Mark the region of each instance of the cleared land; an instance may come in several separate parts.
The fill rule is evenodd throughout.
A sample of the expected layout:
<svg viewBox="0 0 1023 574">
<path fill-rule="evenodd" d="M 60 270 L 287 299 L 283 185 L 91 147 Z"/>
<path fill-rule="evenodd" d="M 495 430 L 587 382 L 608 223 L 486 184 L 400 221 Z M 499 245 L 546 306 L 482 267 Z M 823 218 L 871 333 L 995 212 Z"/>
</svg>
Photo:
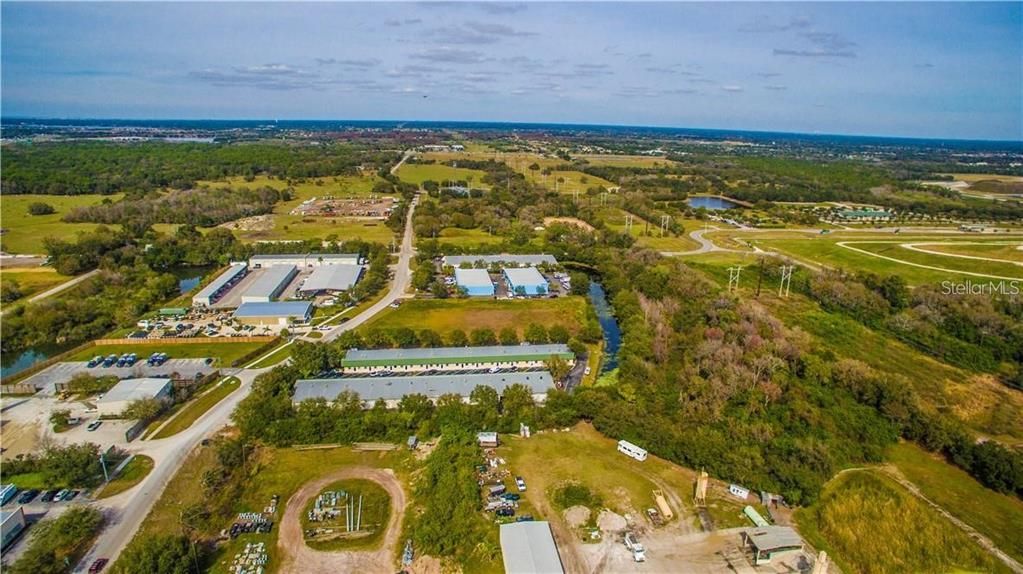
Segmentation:
<svg viewBox="0 0 1023 574">
<path fill-rule="evenodd" d="M 486 230 L 480 229 L 466 229 L 449 227 L 442 230 L 437 238 L 439 241 L 459 246 L 469 246 L 481 244 L 488 244 L 499 243 L 505 240 L 503 236 L 489 234 Z"/>
<path fill-rule="evenodd" d="M 438 163 L 434 164 L 415 164 L 405 163 L 399 169 L 397 174 L 401 180 L 422 186 L 423 181 L 431 180 L 442 185 L 446 182 L 463 181 L 469 182 L 471 177 L 471 186 L 477 188 L 485 188 L 490 187 L 482 182 L 485 172 L 474 169 L 458 168 Z"/>
<path fill-rule="evenodd" d="M 171 359 L 190 358 L 200 358 L 211 357 L 220 359 L 218 366 L 228 366 L 235 360 L 242 357 L 266 344 L 261 342 L 246 343 L 242 342 L 228 342 L 222 343 L 195 343 L 158 345 L 160 344 L 130 345 L 105 345 L 91 347 L 65 360 L 68 361 L 86 361 L 98 355 L 106 356 L 112 354 L 121 354 L 134 352 L 143 361 L 155 352 L 165 352 Z"/>
<path fill-rule="evenodd" d="M 371 480 L 363 479 L 347 479 L 330 483 L 308 500 L 300 517 L 300 524 L 305 534 L 305 544 L 316 550 L 369 549 L 377 547 L 385 532 L 391 513 L 391 501 L 388 492 L 379 484 Z M 337 497 L 337 506 L 316 505 L 318 497 L 324 493 L 344 493 Z M 346 527 L 347 518 L 346 507 L 351 500 L 353 524 L 359 528 L 350 532 Z M 321 515 L 315 522 L 310 517 L 316 510 L 337 512 L 334 516 Z M 318 530 L 317 534 L 311 537 L 307 534 L 311 530 Z"/>
<path fill-rule="evenodd" d="M 60 219 L 73 208 L 98 204 L 105 199 L 116 202 L 122 198 L 124 194 L 102 195 L 93 194 L 70 196 L 26 194 L 28 195 L 3 195 L 0 204 L 0 220 L 3 232 L 0 236 L 0 250 L 10 253 L 25 254 L 44 254 L 43 239 L 49 237 L 71 240 L 80 232 L 94 230 L 99 224 L 87 223 L 64 223 Z M 29 204 L 38 202 L 47 203 L 55 209 L 54 214 L 34 216 L 28 213 Z"/>
<path fill-rule="evenodd" d="M 832 558 L 844 571 L 877 574 L 893 572 L 945 572 L 961 570 L 991 572 L 1010 572 L 1007 568 L 951 523 L 888 477 L 871 470 L 853 470 L 842 474 L 827 484 L 820 500 L 811 507 L 797 511 L 796 516 L 802 532 L 815 546 L 826 549 Z"/>
<path fill-rule="evenodd" d="M 142 481 L 150 472 L 154 468 L 154 463 L 153 459 L 145 455 L 135 455 L 117 477 L 99 489 L 94 498 L 100 499 L 107 498 L 128 490 Z"/>
<path fill-rule="evenodd" d="M 172 436 L 186 429 L 211 408 L 234 391 L 240 387 L 239 379 L 232 377 L 224 381 L 220 381 L 204 393 L 188 402 L 176 415 L 151 438 L 159 439 Z"/>
<path fill-rule="evenodd" d="M 506 327 L 516 329 L 521 337 L 530 323 L 537 323 L 548 327 L 559 324 L 564 326 L 572 333 L 576 333 L 585 324 L 587 311 L 586 300 L 578 295 L 552 299 L 481 300 L 467 299 L 419 299 L 404 301 L 399 309 L 388 308 L 360 327 L 361 332 L 374 328 L 386 330 L 401 328 L 410 328 L 414 330 L 431 329 L 443 336 L 456 329 L 461 329 L 467 333 L 476 328 L 489 328 L 496 333 Z"/>
<path fill-rule="evenodd" d="M 1018 560 L 1023 560 L 1023 529 L 1018 527 L 1023 524 L 1023 501 L 1016 497 L 1000 494 L 984 487 L 964 471 L 911 443 L 900 443 L 889 450 L 888 457 L 902 475 L 915 484 L 923 494 L 952 514 L 992 540 L 998 547 Z"/>
</svg>

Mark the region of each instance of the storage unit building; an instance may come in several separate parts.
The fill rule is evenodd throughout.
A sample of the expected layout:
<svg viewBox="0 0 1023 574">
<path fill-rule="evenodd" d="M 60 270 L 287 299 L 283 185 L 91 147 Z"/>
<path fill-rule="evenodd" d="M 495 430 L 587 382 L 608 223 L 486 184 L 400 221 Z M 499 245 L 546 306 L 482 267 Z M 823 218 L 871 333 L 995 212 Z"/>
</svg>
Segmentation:
<svg viewBox="0 0 1023 574">
<path fill-rule="evenodd" d="M 549 523 L 545 521 L 526 521 L 500 525 L 500 537 L 505 573 L 510 574 L 563 574 L 564 569 Z"/>
<path fill-rule="evenodd" d="M 170 378 L 152 378 L 144 378 L 126 379 L 119 382 L 104 394 L 102 398 L 95 401 L 99 415 L 115 416 L 119 415 L 134 401 L 144 399 L 155 399 L 169 402 L 172 398 L 173 385 Z"/>
<path fill-rule="evenodd" d="M 483 266 L 498 265 L 504 267 L 531 267 L 543 264 L 558 265 L 555 256 L 544 254 L 498 254 L 494 255 L 462 255 L 444 256 L 443 264 L 458 268 L 464 263 L 475 266 Z"/>
<path fill-rule="evenodd" d="M 254 269 L 269 267 L 277 265 L 291 265 L 302 268 L 336 265 L 360 265 L 360 257 L 357 253 L 351 254 L 309 253 L 311 254 L 267 254 L 253 255 L 249 260 L 249 266 Z"/>
<path fill-rule="evenodd" d="M 529 296 L 542 295 L 547 295 L 549 288 L 548 283 L 542 274 L 533 267 L 527 267 L 525 268 L 507 268 L 503 269 L 503 275 L 508 288 L 509 292 L 518 295 L 525 295 Z"/>
<path fill-rule="evenodd" d="M 499 442 L 498 433 L 490 431 L 488 432 L 479 432 L 477 435 L 477 441 L 479 446 L 483 448 L 495 448 L 499 446 Z"/>
<path fill-rule="evenodd" d="M 0 511 L 0 548 L 5 548 L 18 537 L 21 532 L 26 528 L 26 522 L 23 507 L 19 507 L 12 511 Z"/>
<path fill-rule="evenodd" d="M 467 269 L 455 268 L 455 281 L 458 288 L 464 290 L 467 295 L 476 297 L 487 296 L 491 297 L 495 295 L 495 287 L 486 269 Z"/>
<path fill-rule="evenodd" d="M 306 295 L 344 291 L 351 289 L 361 277 L 365 267 L 358 265 L 339 264 L 335 265 L 326 265 L 317 267 L 304 281 L 297 291 L 301 294 Z"/>
<path fill-rule="evenodd" d="M 192 303 L 194 307 L 209 307 L 228 291 L 232 287 L 246 275 L 247 271 L 247 266 L 243 263 L 237 263 L 231 265 L 226 271 L 222 273 L 210 283 L 193 296 Z"/>
<path fill-rule="evenodd" d="M 248 303 L 269 302 L 276 298 L 287 286 L 293 278 L 297 275 L 298 271 L 295 265 L 282 265 L 269 266 L 262 273 L 248 288 L 241 296 L 242 303 Z"/>
<path fill-rule="evenodd" d="M 529 388 L 535 401 L 542 402 L 546 399 L 547 394 L 555 385 L 549 372 L 543 371 L 473 374 L 429 375 L 359 377 L 297 380 L 294 388 L 293 401 L 296 405 L 306 399 L 321 398 L 332 402 L 343 392 L 357 393 L 366 408 L 370 408 L 380 399 L 390 408 L 396 408 L 403 397 L 412 394 L 422 394 L 434 402 L 445 394 L 457 394 L 467 403 L 473 390 L 479 385 L 493 387 L 499 394 L 513 384 L 522 384 Z"/>
<path fill-rule="evenodd" d="M 312 315 L 312 304 L 307 301 L 290 301 L 286 302 L 275 302 L 243 303 L 235 312 L 233 317 L 242 324 L 286 326 L 292 323 L 307 323 Z"/>
<path fill-rule="evenodd" d="M 468 347 L 451 347 L 365 350 L 349 349 L 341 363 L 345 373 L 366 373 L 382 370 L 398 372 L 413 372 L 427 370 L 461 370 L 503 368 L 542 368 L 552 356 L 556 356 L 573 365 L 576 356 L 566 344 L 546 344 L 538 345 L 527 344 L 523 345 L 503 345 Z"/>
</svg>

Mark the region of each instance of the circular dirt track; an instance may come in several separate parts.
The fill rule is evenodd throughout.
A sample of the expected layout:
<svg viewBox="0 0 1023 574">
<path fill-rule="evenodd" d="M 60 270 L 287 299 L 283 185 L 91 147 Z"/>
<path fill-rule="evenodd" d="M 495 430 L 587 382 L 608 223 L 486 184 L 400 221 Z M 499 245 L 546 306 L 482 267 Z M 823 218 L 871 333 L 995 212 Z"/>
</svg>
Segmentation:
<svg viewBox="0 0 1023 574">
<path fill-rule="evenodd" d="M 350 572 L 383 573 L 396 571 L 394 559 L 400 531 L 400 524 L 407 502 L 405 493 L 400 482 L 390 469 L 380 469 L 365 467 L 352 467 L 340 470 L 307 483 L 288 499 L 281 522 L 277 547 L 282 557 L 280 571 L 287 573 L 327 573 Z M 301 521 L 301 516 L 308 502 L 329 484 L 344 479 L 367 479 L 379 483 L 391 496 L 391 512 L 382 545 L 378 550 L 362 551 L 339 551 L 329 552 L 313 550 L 305 544 Z"/>
</svg>

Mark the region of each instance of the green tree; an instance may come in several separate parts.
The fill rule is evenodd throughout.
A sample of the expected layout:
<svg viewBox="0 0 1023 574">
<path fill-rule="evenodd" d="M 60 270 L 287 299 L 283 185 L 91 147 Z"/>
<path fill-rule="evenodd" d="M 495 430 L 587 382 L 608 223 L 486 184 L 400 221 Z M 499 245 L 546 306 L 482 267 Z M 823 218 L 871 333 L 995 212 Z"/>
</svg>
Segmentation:
<svg viewBox="0 0 1023 574">
<path fill-rule="evenodd" d="M 164 402 L 154 398 L 144 398 L 131 401 L 121 414 L 122 417 L 127 419 L 148 421 L 157 417 L 163 410 L 166 406 Z"/>
<path fill-rule="evenodd" d="M 52 410 L 49 420 L 55 432 L 61 432 L 69 426 L 69 420 L 71 415 L 71 411 L 67 409 Z"/>
<path fill-rule="evenodd" d="M 558 324 L 551 327 L 548 331 L 550 343 L 567 343 L 570 337 L 568 330 L 562 325 Z"/>
<path fill-rule="evenodd" d="M 423 347 L 438 347 L 443 346 L 443 341 L 440 335 L 435 331 L 431 329 L 422 329 L 418 334 L 419 343 Z"/>
<path fill-rule="evenodd" d="M 486 328 L 480 328 L 478 329 L 473 329 L 470 334 L 470 340 L 474 346 L 494 345 L 498 342 L 493 330 Z"/>
<path fill-rule="evenodd" d="M 98 509 L 82 505 L 74 505 L 63 512 L 59 517 L 46 519 L 33 526 L 28 548 L 6 571 L 12 574 L 63 574 L 70 571 L 64 560 L 73 561 L 81 550 L 83 545 L 91 540 L 102 524 L 104 518 Z"/>
<path fill-rule="evenodd" d="M 562 381 L 572 369 L 566 360 L 556 355 L 551 355 L 545 362 L 545 366 L 550 373 L 554 381 L 557 382 Z"/>
<path fill-rule="evenodd" d="M 200 563 L 199 556 L 192 552 L 193 545 L 186 536 L 176 535 L 155 535 L 157 536 L 137 537 L 126 549 L 111 571 L 115 574 L 189 574 L 194 572 L 195 564 Z"/>
<path fill-rule="evenodd" d="M 56 212 L 53 206 L 47 203 L 41 202 L 33 202 L 28 205 L 28 214 L 35 216 L 48 215 Z"/>
<path fill-rule="evenodd" d="M 547 330 L 543 325 L 536 323 L 529 323 L 525 332 L 525 340 L 532 344 L 543 344 L 548 343 L 549 339 Z"/>
<path fill-rule="evenodd" d="M 102 476 L 102 467 L 99 459 L 100 449 L 98 445 L 91 443 L 74 443 L 64 446 L 50 446 L 44 450 L 40 466 L 45 482 L 54 486 L 83 487 L 97 484 Z"/>
<path fill-rule="evenodd" d="M 499 337 L 500 344 L 505 345 L 516 345 L 520 342 L 516 330 L 510 327 L 505 327 L 500 330 Z"/>
<path fill-rule="evenodd" d="M 456 347 L 468 346 L 469 342 L 468 338 L 463 330 L 459 329 L 455 329 L 448 333 L 448 345 Z"/>
<path fill-rule="evenodd" d="M 5 278 L 3 281 L 0 281 L 0 302 L 8 303 L 17 300 L 23 296 L 23 292 L 17 280 Z"/>
</svg>

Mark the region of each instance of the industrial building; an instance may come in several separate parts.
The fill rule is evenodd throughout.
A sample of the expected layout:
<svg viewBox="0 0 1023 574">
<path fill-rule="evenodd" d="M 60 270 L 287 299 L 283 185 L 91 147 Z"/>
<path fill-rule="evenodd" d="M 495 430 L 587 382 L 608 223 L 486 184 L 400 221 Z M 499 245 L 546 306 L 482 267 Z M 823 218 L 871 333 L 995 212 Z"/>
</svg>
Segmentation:
<svg viewBox="0 0 1023 574">
<path fill-rule="evenodd" d="M 331 293 L 350 290 L 359 280 L 364 270 L 364 266 L 347 264 L 338 264 L 319 266 L 306 278 L 297 291 L 302 295 L 315 295 L 325 293 Z"/>
<path fill-rule="evenodd" d="M 509 292 L 518 295 L 525 295 L 529 296 L 544 295 L 548 294 L 549 286 L 547 281 L 541 273 L 534 267 L 527 267 L 523 268 L 507 268 L 503 269 L 503 275 Z"/>
<path fill-rule="evenodd" d="M 486 269 L 469 269 L 455 268 L 455 282 L 459 289 L 463 290 L 467 295 L 476 297 L 487 296 L 493 297 L 495 294 L 495 287 Z"/>
<path fill-rule="evenodd" d="M 570 364 L 575 363 L 575 355 L 566 344 L 548 344 L 538 345 L 524 344 L 468 347 L 411 348 L 405 349 L 348 350 L 340 365 L 346 373 L 366 373 L 382 370 L 398 372 L 411 372 L 427 370 L 466 370 L 500 368 L 543 368 L 547 360 L 554 356 L 560 357 Z"/>
<path fill-rule="evenodd" d="M 251 303 L 270 302 L 278 296 L 298 273 L 297 266 L 290 264 L 276 264 L 266 268 L 262 273 L 245 291 L 240 298 L 242 303 Z"/>
<path fill-rule="evenodd" d="M 564 574 L 564 569 L 549 523 L 545 521 L 526 521 L 500 525 L 500 542 L 502 550 L 504 569 L 507 574 Z"/>
<path fill-rule="evenodd" d="M 243 263 L 235 263 L 192 297 L 192 303 L 194 307 L 209 307 L 234 286 L 239 281 L 247 274 L 247 266 Z"/>
<path fill-rule="evenodd" d="M 100 416 L 119 416 L 133 401 L 145 399 L 155 399 L 168 402 L 172 399 L 173 385 L 170 378 L 136 378 L 122 380 L 115 385 L 100 398 L 94 400 Z"/>
<path fill-rule="evenodd" d="M 286 326 L 292 323 L 307 323 L 312 315 L 312 304 L 307 301 L 289 301 L 287 302 L 262 302 L 244 303 L 235 311 L 233 318 L 243 324 L 274 326 Z"/>
<path fill-rule="evenodd" d="M 270 267 L 278 265 L 290 265 L 301 268 L 305 268 L 334 265 L 357 265 L 361 264 L 359 254 L 309 253 L 311 254 L 267 254 L 253 255 L 249 260 L 249 268 L 256 269 Z"/>
<path fill-rule="evenodd" d="M 5 548 L 19 536 L 26 526 L 26 521 L 23 508 L 24 507 L 20 506 L 12 511 L 0 511 L 0 548 Z"/>
<path fill-rule="evenodd" d="M 780 526 L 765 526 L 747 529 L 743 533 L 743 542 L 752 548 L 754 557 L 754 565 L 769 564 L 775 556 L 792 552 L 799 552 L 803 550 L 803 543 L 798 533 L 790 527 Z"/>
<path fill-rule="evenodd" d="M 490 386 L 500 394 L 509 386 L 517 384 L 524 385 L 530 389 L 533 399 L 542 403 L 554 385 L 550 372 L 544 371 L 473 374 L 381 376 L 298 380 L 294 386 L 293 402 L 297 404 L 305 400 L 321 398 L 330 402 L 346 391 L 356 393 L 362 401 L 364 408 L 370 408 L 379 400 L 383 400 L 388 408 L 396 408 L 403 396 L 420 393 L 434 402 L 445 394 L 456 394 L 467 402 L 473 390 L 478 386 Z"/>
<path fill-rule="evenodd" d="M 443 260 L 444 265 L 451 266 L 457 268 L 464 264 L 482 267 L 488 267 L 492 265 L 504 266 L 533 267 L 543 264 L 558 265 L 555 256 L 544 254 L 498 254 L 496 255 L 461 255 L 445 256 Z"/>
</svg>

